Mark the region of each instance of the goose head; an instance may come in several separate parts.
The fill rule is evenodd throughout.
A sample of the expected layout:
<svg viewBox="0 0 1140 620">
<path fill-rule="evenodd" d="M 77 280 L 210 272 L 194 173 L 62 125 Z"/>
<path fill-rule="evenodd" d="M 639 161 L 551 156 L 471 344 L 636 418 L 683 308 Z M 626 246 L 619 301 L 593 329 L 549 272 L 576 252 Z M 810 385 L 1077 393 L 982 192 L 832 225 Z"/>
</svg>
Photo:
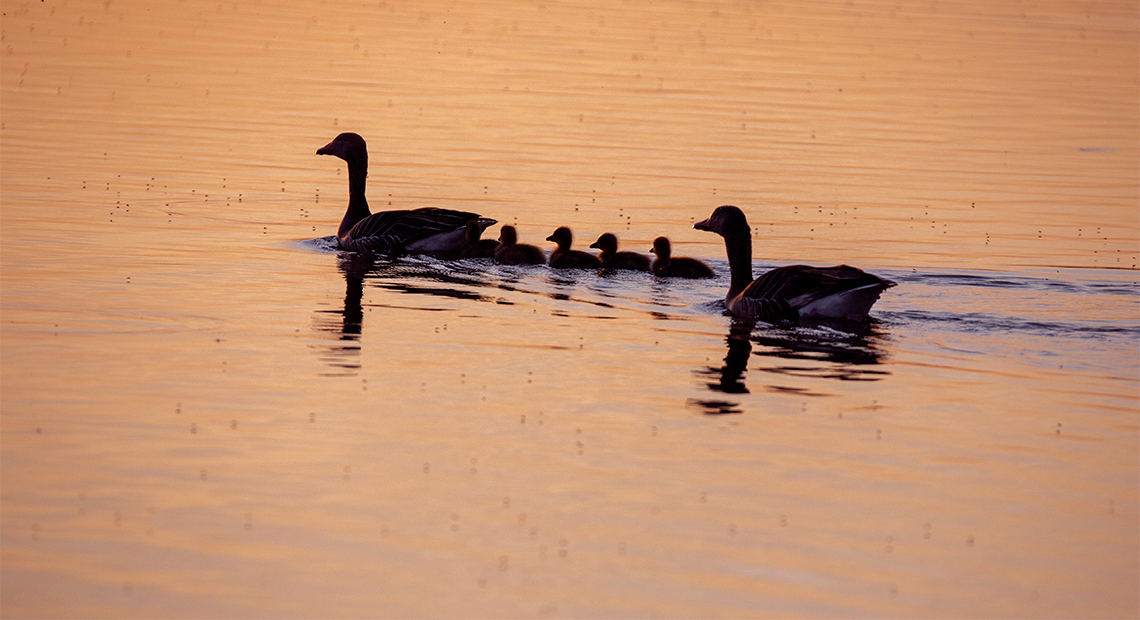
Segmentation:
<svg viewBox="0 0 1140 620">
<path fill-rule="evenodd" d="M 650 251 L 662 260 L 670 258 L 671 254 L 671 242 L 666 236 L 657 236 L 653 242 L 653 247 Z"/>
<path fill-rule="evenodd" d="M 604 254 L 609 254 L 617 252 L 618 242 L 616 236 L 611 233 L 604 233 L 592 244 L 588 247 L 599 249 Z"/>
<path fill-rule="evenodd" d="M 347 132 L 339 135 L 328 144 L 315 152 L 319 155 L 333 155 L 350 163 L 363 161 L 367 163 L 367 149 L 365 140 L 358 134 Z"/>
<path fill-rule="evenodd" d="M 573 237 L 571 229 L 563 226 L 556 229 L 553 234 L 547 237 L 546 240 L 554 242 L 558 245 L 560 249 L 569 249 L 572 243 Z"/>
<path fill-rule="evenodd" d="M 727 233 L 743 230 L 748 232 L 748 225 L 744 213 L 737 207 L 730 205 L 725 205 L 717 208 L 710 217 L 693 225 L 695 229 L 713 232 L 723 236 Z"/>
</svg>

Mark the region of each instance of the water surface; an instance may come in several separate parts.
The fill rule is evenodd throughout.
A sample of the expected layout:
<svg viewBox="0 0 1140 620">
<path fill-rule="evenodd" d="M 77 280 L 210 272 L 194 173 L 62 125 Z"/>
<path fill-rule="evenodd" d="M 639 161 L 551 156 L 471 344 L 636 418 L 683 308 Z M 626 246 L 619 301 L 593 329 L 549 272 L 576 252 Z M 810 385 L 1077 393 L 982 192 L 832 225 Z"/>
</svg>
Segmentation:
<svg viewBox="0 0 1140 620">
<path fill-rule="evenodd" d="M 1138 610 L 1140 411 L 1140 37 L 1135 4 L 836 3 L 356 3 L 67 2 L 6 3 L 0 33 L 0 442 L 0 615 L 7 617 L 1136 617 Z M 715 281 L 689 281 L 420 258 L 364 260 L 330 244 L 348 197 L 344 164 L 313 153 L 342 130 L 362 133 L 370 144 L 372 208 L 435 206 L 470 209 L 518 227 L 523 241 L 539 244 L 558 225 L 572 226 L 582 247 L 607 230 L 640 252 L 660 233 L 718 270 Z M 853 264 L 894 281 L 864 326 L 746 324 L 722 315 L 728 268 L 719 238 L 690 227 L 720 204 L 738 204 L 753 224 L 755 270 L 793 263 Z"/>
</svg>

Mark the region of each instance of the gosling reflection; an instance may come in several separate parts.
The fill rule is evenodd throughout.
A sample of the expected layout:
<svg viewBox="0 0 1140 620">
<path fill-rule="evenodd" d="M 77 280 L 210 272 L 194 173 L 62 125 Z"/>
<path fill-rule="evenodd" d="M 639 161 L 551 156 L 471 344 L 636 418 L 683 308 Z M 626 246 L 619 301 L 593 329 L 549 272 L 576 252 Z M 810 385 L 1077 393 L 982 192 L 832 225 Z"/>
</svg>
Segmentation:
<svg viewBox="0 0 1140 620">
<path fill-rule="evenodd" d="M 766 324 L 757 331 L 755 321 L 733 320 L 726 338 L 727 352 L 723 365 L 697 369 L 695 373 L 706 378 L 706 387 L 715 392 L 738 395 L 751 393 L 745 381 L 749 360 L 755 354 L 759 360 L 752 370 L 786 378 L 773 377 L 763 387 L 764 391 L 805 396 L 829 396 L 826 380 L 861 381 L 878 381 L 891 373 L 874 367 L 880 364 L 884 356 L 879 343 L 883 336 L 876 321 L 856 323 L 829 321 L 825 323 L 803 323 L 790 327 L 773 327 Z M 719 399 L 694 399 L 689 402 L 707 414 L 743 413 L 742 402 Z M 809 379 L 809 387 L 805 387 L 803 379 Z"/>
</svg>

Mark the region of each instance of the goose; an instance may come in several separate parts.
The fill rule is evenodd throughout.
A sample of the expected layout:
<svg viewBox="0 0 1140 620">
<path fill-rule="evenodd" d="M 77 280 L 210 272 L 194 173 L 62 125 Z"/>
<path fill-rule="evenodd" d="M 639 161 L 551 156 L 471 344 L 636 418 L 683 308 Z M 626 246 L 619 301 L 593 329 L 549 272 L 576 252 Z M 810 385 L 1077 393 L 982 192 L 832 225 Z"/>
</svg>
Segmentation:
<svg viewBox="0 0 1140 620">
<path fill-rule="evenodd" d="M 478 219 L 472 219 L 467 222 L 465 230 L 465 244 L 461 252 L 463 258 L 494 258 L 496 252 L 500 245 L 499 241 L 492 239 L 480 239 L 483 229 Z"/>
<path fill-rule="evenodd" d="M 386 254 L 417 253 L 458 253 L 466 242 L 467 221 L 476 220 L 481 231 L 496 222 L 473 213 L 429 207 L 410 210 L 398 210 L 370 213 L 365 196 L 367 169 L 367 150 L 364 138 L 351 132 L 338 135 L 332 142 L 316 151 L 317 155 L 333 155 L 347 162 L 349 181 L 349 204 L 337 233 L 339 249 L 357 252 L 376 252 Z"/>
<path fill-rule="evenodd" d="M 765 320 L 792 320 L 802 317 L 814 317 L 862 320 L 883 291 L 896 284 L 847 265 L 824 268 L 801 265 L 791 265 L 768 271 L 756 279 L 752 279 L 751 232 L 744 213 L 738 207 L 727 205 L 717 208 L 709 218 L 695 224 L 693 228 L 717 233 L 724 238 L 731 274 L 731 283 L 725 299 L 726 310 L 738 317 Z"/>
<path fill-rule="evenodd" d="M 652 264 L 652 272 L 656 275 L 662 277 L 703 278 L 714 277 L 714 272 L 710 266 L 698 259 L 687 257 L 671 257 L 671 241 L 666 236 L 659 236 L 654 239 L 652 251 L 657 257 Z"/>
<path fill-rule="evenodd" d="M 546 240 L 554 242 L 559 246 L 551 254 L 549 260 L 550 267 L 559 269 L 574 268 L 598 268 L 602 266 L 601 261 L 595 256 L 586 252 L 570 249 L 573 241 L 573 235 L 571 229 L 567 227 L 559 227 Z"/>
<path fill-rule="evenodd" d="M 589 247 L 601 250 L 598 256 L 604 269 L 615 269 L 645 271 L 650 271 L 650 259 L 644 255 L 628 251 L 618 251 L 618 239 L 613 233 L 604 233 Z"/>
<path fill-rule="evenodd" d="M 528 244 L 521 244 L 517 242 L 517 232 L 514 226 L 505 225 L 500 228 L 499 246 L 495 251 L 494 259 L 502 264 L 511 265 L 537 265 L 546 264 L 546 256 L 543 250 L 536 246 Z"/>
</svg>

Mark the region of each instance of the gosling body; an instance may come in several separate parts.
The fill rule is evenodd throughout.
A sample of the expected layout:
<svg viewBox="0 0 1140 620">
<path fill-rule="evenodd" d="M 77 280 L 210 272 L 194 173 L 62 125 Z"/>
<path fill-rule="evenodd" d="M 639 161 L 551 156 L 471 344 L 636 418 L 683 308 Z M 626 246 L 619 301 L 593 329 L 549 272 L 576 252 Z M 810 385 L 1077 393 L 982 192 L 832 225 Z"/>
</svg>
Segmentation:
<svg viewBox="0 0 1140 620">
<path fill-rule="evenodd" d="M 586 269 L 593 269 L 600 268 L 602 264 L 598 257 L 589 253 L 572 249 L 573 233 L 568 227 L 559 227 L 546 240 L 557 243 L 557 249 L 552 252 L 549 259 L 550 267 L 558 269 L 569 269 L 573 268 Z"/>
</svg>

